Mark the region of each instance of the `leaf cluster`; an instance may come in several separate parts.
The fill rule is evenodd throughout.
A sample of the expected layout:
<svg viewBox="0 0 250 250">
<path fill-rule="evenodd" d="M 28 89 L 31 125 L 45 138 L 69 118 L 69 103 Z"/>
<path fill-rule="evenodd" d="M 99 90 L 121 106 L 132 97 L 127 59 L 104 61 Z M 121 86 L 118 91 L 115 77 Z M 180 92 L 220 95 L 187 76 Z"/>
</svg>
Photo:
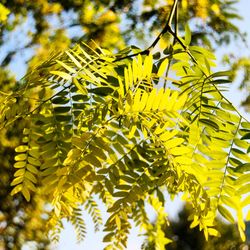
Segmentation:
<svg viewBox="0 0 250 250">
<path fill-rule="evenodd" d="M 12 195 L 20 192 L 30 201 L 30 194 L 37 191 L 37 183 L 41 183 L 42 190 L 49 196 L 54 208 L 49 226 L 58 226 L 57 221 L 65 217 L 69 219 L 76 227 L 79 239 L 83 239 L 85 232 L 84 222 L 78 220 L 78 206 L 83 203 L 92 217 L 97 229 L 102 222 L 99 210 L 93 198 L 98 196 L 106 206 L 109 217 L 104 225 L 105 236 L 103 242 L 109 242 L 107 249 L 120 249 L 125 247 L 132 219 L 144 229 L 150 240 L 155 242 L 157 249 L 162 249 L 170 242 L 161 230 L 166 215 L 164 211 L 165 198 L 164 193 L 169 192 L 173 197 L 182 191 L 183 199 L 191 203 L 193 208 L 191 227 L 199 226 L 206 238 L 220 235 L 215 228 L 214 222 L 217 211 L 229 222 L 236 222 L 231 210 L 236 213 L 240 235 L 245 240 L 243 208 L 249 205 L 249 143 L 250 125 L 223 95 L 228 73 L 224 72 L 212 73 L 211 69 L 214 65 L 214 55 L 203 48 L 190 45 L 190 32 L 187 28 L 185 39 L 178 38 L 179 43 L 175 43 L 159 55 L 133 53 L 133 48 L 129 48 L 115 55 L 100 47 L 92 48 L 85 44 L 79 44 L 62 54 L 56 55 L 41 65 L 24 79 L 24 85 L 15 93 L 3 98 L 6 103 L 1 111 L 1 120 L 4 127 L 19 118 L 27 120 L 28 127 L 24 129 L 23 143 L 16 148 L 15 178 L 12 183 Z M 39 98 L 34 105 L 17 111 L 18 102 L 9 100 L 23 100 L 28 89 L 39 93 Z M 150 223 L 145 211 L 146 204 L 152 205 L 157 214 L 157 222 L 155 226 Z M 176 73 L 176 79 L 169 78 L 168 73 L 164 68 Z"/>
</svg>

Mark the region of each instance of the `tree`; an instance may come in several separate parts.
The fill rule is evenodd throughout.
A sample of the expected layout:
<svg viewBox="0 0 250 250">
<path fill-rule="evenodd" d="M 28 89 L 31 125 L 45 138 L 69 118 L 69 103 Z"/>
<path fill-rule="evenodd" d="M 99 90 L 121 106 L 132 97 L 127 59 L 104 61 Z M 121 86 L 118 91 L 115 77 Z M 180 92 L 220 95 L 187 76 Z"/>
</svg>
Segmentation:
<svg viewBox="0 0 250 250">
<path fill-rule="evenodd" d="M 12 189 L 10 184 L 14 176 L 15 171 L 13 167 L 14 162 L 15 149 L 22 141 L 20 135 L 23 129 L 24 123 L 19 121 L 15 123 L 7 130 L 5 129 L 1 129 L 0 134 L 1 141 L 0 142 L 0 174 L 1 178 L 0 187 L 0 198 L 1 202 L 0 207 L 0 246 L 4 249 L 20 249 L 25 243 L 33 241 L 37 242 L 37 249 L 47 249 L 49 242 L 48 238 L 44 233 L 44 223 L 46 223 L 48 216 L 47 212 L 43 208 L 45 203 L 43 198 L 40 196 L 34 195 L 31 203 L 25 201 L 22 195 L 18 195 L 13 198 L 9 195 Z M 3 75 L 3 79 L 0 80 L 0 90 L 8 91 L 12 90 L 16 80 L 5 72 Z"/>
<path fill-rule="evenodd" d="M 1 122 L 5 128 L 18 119 L 26 122 L 22 144 L 16 148 L 16 177 L 12 183 L 14 187 L 12 194 L 21 192 L 28 201 L 32 192 L 47 193 L 47 200 L 55 205 L 49 225 L 60 227 L 60 219 L 67 216 L 78 229 L 80 239 L 84 236 L 85 228 L 80 216 L 78 206 L 84 203 L 90 213 L 97 228 L 101 220 L 94 198 L 97 194 L 107 206 L 110 217 L 105 226 L 105 230 L 109 232 L 103 240 L 108 241 L 114 240 L 116 246 L 125 245 L 131 218 L 146 229 L 146 233 L 162 248 L 169 242 L 165 237 L 160 226 L 165 215 L 163 211 L 164 192 L 176 193 L 185 191 L 186 199 L 193 204 L 193 226 L 198 225 L 203 229 L 206 236 L 219 234 L 212 226 L 217 209 L 229 221 L 234 221 L 228 206 L 237 211 L 241 236 L 244 240 L 244 223 L 242 215 L 242 207 L 248 204 L 249 197 L 243 198 L 248 192 L 248 186 L 244 186 L 248 181 L 248 143 L 249 124 L 222 94 L 223 84 L 228 83 L 226 72 L 212 73 L 210 69 L 213 64 L 213 54 L 205 49 L 191 45 L 191 34 L 187 26 L 184 40 L 178 35 L 177 24 L 173 30 L 171 25 L 173 18 L 177 16 L 174 5 L 168 22 L 161 34 L 149 48 L 143 51 L 132 47 L 118 53 L 114 54 L 102 48 L 79 44 L 64 53 L 56 55 L 31 71 L 23 80 L 19 89 L 11 93 L 2 93 Z M 147 202 L 158 210 L 158 226 L 153 228 L 146 217 L 145 206 Z M 166 32 L 172 37 L 173 44 L 169 44 L 162 53 L 155 53 L 151 51 Z M 176 71 L 178 77 L 174 80 L 170 78 L 168 72 Z M 30 102 L 31 93 L 37 93 L 37 100 Z M 35 185 L 39 181 L 43 184 Z"/>
<path fill-rule="evenodd" d="M 73 0 L 69 1 L 27 0 L 13 0 L 9 1 L 3 0 L 4 8 L 8 8 L 11 13 L 10 18 L 5 21 L 1 26 L 0 37 L 0 45 L 5 45 L 7 41 L 14 36 L 16 38 L 13 42 L 12 46 L 6 51 L 6 55 L 2 58 L 1 66 L 5 66 L 15 61 L 15 55 L 19 55 L 27 50 L 36 49 L 36 56 L 29 64 L 31 67 L 40 60 L 48 59 L 50 45 L 53 45 L 51 49 L 65 49 L 69 43 L 77 41 L 83 35 L 85 41 L 92 39 L 103 47 L 121 49 L 129 41 L 133 40 L 146 41 L 151 34 L 159 31 L 164 24 L 172 5 L 173 0 L 166 1 L 168 2 L 146 0 L 142 1 L 133 1 L 129 0 L 123 1 L 97 0 L 91 1 Z M 192 42 L 204 44 L 214 47 L 217 45 L 222 45 L 229 43 L 232 38 L 241 36 L 239 29 L 233 24 L 233 20 L 240 18 L 234 8 L 236 1 L 202 0 L 194 0 L 190 1 L 182 0 L 180 3 L 179 28 L 183 30 L 187 21 L 194 23 Z M 20 30 L 24 33 L 22 39 L 18 39 L 15 33 L 16 30 Z M 168 42 L 168 37 L 161 40 L 162 47 Z M 120 30 L 120 25 L 125 22 L 127 23 Z M 77 32 L 72 33 L 72 29 L 77 29 Z M 198 23 L 193 21 L 199 19 Z"/>
<path fill-rule="evenodd" d="M 192 208 L 186 204 L 178 214 L 178 218 L 165 223 L 163 226 L 163 230 L 167 237 L 167 238 L 172 239 L 172 242 L 166 246 L 166 249 L 171 250 L 179 250 L 177 249 L 188 250 L 190 249 L 195 250 L 205 250 L 218 249 L 222 250 L 235 249 L 243 249 L 244 246 L 249 246 L 249 244 L 245 244 L 241 242 L 240 236 L 236 229 L 234 225 L 223 222 L 221 219 L 217 218 L 216 223 L 217 227 L 221 234 L 221 237 L 213 237 L 208 241 L 206 241 L 202 232 L 197 228 L 190 228 L 190 223 L 188 219 L 192 212 Z M 154 245 L 148 245 L 144 247 L 148 250 L 155 249 Z M 144 243 L 147 244 L 147 242 Z"/>
</svg>

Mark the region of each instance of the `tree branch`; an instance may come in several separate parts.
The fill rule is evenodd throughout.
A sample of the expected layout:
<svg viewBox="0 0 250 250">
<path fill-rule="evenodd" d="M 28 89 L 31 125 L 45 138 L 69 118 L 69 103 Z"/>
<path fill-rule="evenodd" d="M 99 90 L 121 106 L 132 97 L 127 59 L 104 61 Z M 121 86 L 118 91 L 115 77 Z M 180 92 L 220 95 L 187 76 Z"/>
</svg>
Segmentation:
<svg viewBox="0 0 250 250">
<path fill-rule="evenodd" d="M 154 48 L 162 37 L 162 36 L 168 32 L 171 34 L 173 33 L 171 26 L 175 12 L 176 12 L 178 0 L 175 0 L 170 12 L 167 22 L 164 27 L 163 29 L 150 46 L 146 49 L 137 53 L 133 54 L 123 57 L 115 59 L 114 62 L 120 61 L 129 58 L 131 58 L 140 54 L 141 55 L 148 55 L 150 51 Z M 175 34 L 174 37 L 177 37 Z"/>
</svg>

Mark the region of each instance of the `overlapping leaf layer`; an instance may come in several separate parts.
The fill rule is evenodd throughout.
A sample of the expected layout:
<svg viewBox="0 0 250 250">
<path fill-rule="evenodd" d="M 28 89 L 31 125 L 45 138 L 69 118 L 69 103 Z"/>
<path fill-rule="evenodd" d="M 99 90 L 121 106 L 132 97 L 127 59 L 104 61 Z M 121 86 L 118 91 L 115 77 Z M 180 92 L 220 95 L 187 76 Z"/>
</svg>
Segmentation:
<svg viewBox="0 0 250 250">
<path fill-rule="evenodd" d="M 228 221 L 234 223 L 236 218 L 243 241 L 245 228 L 243 210 L 250 202 L 249 192 L 250 188 L 250 123 L 244 119 L 222 94 L 227 81 L 227 72 L 212 73 L 210 68 L 214 66 L 214 56 L 204 49 L 194 46 L 187 46 L 191 38 L 187 35 L 186 40 L 167 49 L 162 54 L 134 55 L 130 53 L 139 52 L 134 48 L 129 48 L 116 55 L 100 48 L 90 48 L 84 44 L 80 44 L 62 54 L 54 56 L 24 78 L 24 83 L 21 89 L 14 93 L 1 97 L 3 104 L 0 111 L 0 123 L 5 126 L 17 119 L 27 119 L 27 125 L 23 133 L 23 144 L 17 147 L 14 167 L 17 169 L 12 184 L 13 188 L 12 195 L 20 191 L 28 201 L 33 192 L 42 192 L 47 194 L 53 207 L 49 228 L 54 227 L 58 228 L 58 222 L 63 218 L 68 218 L 76 228 L 79 240 L 84 238 L 86 229 L 78 206 L 84 205 L 92 218 L 97 231 L 102 224 L 102 218 L 95 199 L 99 198 L 106 206 L 109 217 L 104 226 L 105 235 L 104 242 L 108 242 L 107 249 L 120 249 L 126 246 L 127 239 L 132 220 L 145 231 L 149 240 L 154 241 L 157 249 L 163 249 L 169 241 L 161 230 L 161 225 L 166 222 L 167 215 L 164 209 L 166 192 L 175 195 L 183 192 L 183 199 L 191 203 L 193 207 L 193 211 L 191 227 L 199 226 L 204 232 L 206 239 L 210 235 L 219 235 L 213 222 L 217 211 Z M 158 218 L 155 226 L 150 223 L 145 209 L 148 204 L 154 208 Z M 35 101 L 33 107 L 28 107 L 26 103 L 34 91 L 39 93 L 40 99 Z"/>
</svg>

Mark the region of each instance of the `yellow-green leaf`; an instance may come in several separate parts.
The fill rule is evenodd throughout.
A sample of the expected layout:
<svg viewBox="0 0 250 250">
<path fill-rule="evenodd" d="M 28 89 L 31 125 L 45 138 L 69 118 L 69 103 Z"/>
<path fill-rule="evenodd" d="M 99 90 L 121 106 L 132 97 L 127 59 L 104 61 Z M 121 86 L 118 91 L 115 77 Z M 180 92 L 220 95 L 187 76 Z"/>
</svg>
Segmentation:
<svg viewBox="0 0 250 250">
<path fill-rule="evenodd" d="M 235 222 L 235 221 L 231 213 L 224 207 L 220 205 L 218 206 L 218 210 L 223 217 L 230 222 L 234 224 Z"/>
<path fill-rule="evenodd" d="M 180 145 L 184 142 L 184 139 L 182 138 L 175 138 L 170 140 L 169 139 L 166 143 L 165 141 L 165 146 L 168 148 L 166 149 L 170 149 L 176 147 Z"/>
<path fill-rule="evenodd" d="M 11 196 L 12 196 L 21 191 L 23 186 L 21 185 L 23 184 L 18 184 L 20 185 L 15 186 L 11 192 Z"/>
<path fill-rule="evenodd" d="M 17 147 L 16 146 L 15 151 L 19 153 L 23 153 L 27 151 L 29 148 L 27 145 L 22 145 Z"/>
<path fill-rule="evenodd" d="M 8 17 L 8 16 L 10 13 L 9 9 L 4 6 L 4 5 L 0 3 L 0 23 L 2 23 L 6 21 Z"/>
<path fill-rule="evenodd" d="M 67 80 L 71 80 L 72 78 L 73 77 L 69 74 L 62 71 L 50 71 L 50 73 L 54 75 L 59 76 L 64 79 Z"/>
<path fill-rule="evenodd" d="M 157 73 L 158 78 L 159 77 L 163 76 L 164 72 L 168 69 L 167 68 L 169 62 L 169 59 L 167 58 L 165 58 L 161 63 Z"/>
<path fill-rule="evenodd" d="M 27 187 L 25 186 L 24 185 L 21 191 L 23 195 L 27 201 L 30 201 L 30 193 Z"/>
<path fill-rule="evenodd" d="M 10 185 L 13 186 L 17 186 L 15 185 L 19 184 L 23 182 L 23 176 L 19 176 L 17 177 L 12 181 Z"/>
</svg>

